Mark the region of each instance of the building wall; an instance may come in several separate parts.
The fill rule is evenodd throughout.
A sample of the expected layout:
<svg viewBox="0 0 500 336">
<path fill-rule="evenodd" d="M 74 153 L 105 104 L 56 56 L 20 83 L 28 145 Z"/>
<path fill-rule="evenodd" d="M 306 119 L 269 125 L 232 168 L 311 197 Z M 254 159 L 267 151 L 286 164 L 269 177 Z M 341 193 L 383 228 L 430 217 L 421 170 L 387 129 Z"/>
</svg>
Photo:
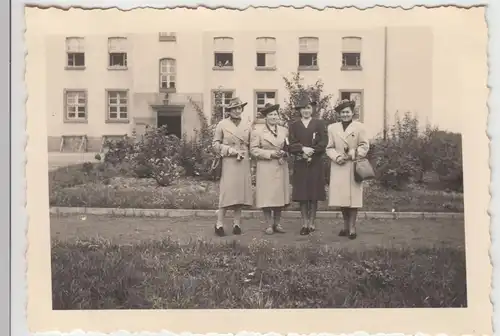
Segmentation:
<svg viewBox="0 0 500 336">
<path fill-rule="evenodd" d="M 373 136 L 382 131 L 384 122 L 384 27 L 372 29 L 321 31 L 264 31 L 260 32 L 236 31 L 205 32 L 187 31 L 177 32 L 177 43 L 158 42 L 158 34 L 125 34 L 129 46 L 127 70 L 107 70 L 108 55 L 107 38 L 117 34 L 85 36 L 85 71 L 66 70 L 65 35 L 52 35 L 46 38 L 45 51 L 47 78 L 46 107 L 49 141 L 49 150 L 59 150 L 59 140 L 62 135 L 73 135 L 86 134 L 89 139 L 90 151 L 100 147 L 101 136 L 130 134 L 133 128 L 140 129 L 144 123 L 155 124 L 155 114 L 150 105 L 162 99 L 159 93 L 159 60 L 165 57 L 176 58 L 176 92 L 170 98 L 185 106 L 183 114 L 183 130 L 190 136 L 199 125 L 199 120 L 193 105 L 189 101 L 188 96 L 203 107 L 208 118 L 213 101 L 212 90 L 219 88 L 234 90 L 236 95 L 248 102 L 243 118 L 252 119 L 256 116 L 255 91 L 277 90 L 277 101 L 282 104 L 287 97 L 283 78 L 298 70 L 299 36 L 313 36 L 319 38 L 318 71 L 300 71 L 306 83 L 313 83 L 320 77 L 324 83 L 324 92 L 333 93 L 335 101 L 339 96 L 339 90 L 359 90 L 363 92 L 363 120 L 367 126 L 369 135 Z M 432 120 L 432 106 L 433 36 L 430 28 L 420 27 L 390 27 L 387 32 L 387 86 L 386 103 L 389 122 L 396 111 L 418 113 L 421 119 Z M 86 123 L 64 123 L 64 89 L 86 89 L 88 96 L 88 119 Z M 106 89 L 129 89 L 130 123 L 106 123 Z M 213 69 L 213 39 L 217 36 L 231 36 L 234 40 L 234 71 L 219 71 Z M 342 36 L 358 36 L 362 38 L 361 71 L 341 71 Z M 261 36 L 276 37 L 276 71 L 256 71 L 256 38 Z"/>
</svg>

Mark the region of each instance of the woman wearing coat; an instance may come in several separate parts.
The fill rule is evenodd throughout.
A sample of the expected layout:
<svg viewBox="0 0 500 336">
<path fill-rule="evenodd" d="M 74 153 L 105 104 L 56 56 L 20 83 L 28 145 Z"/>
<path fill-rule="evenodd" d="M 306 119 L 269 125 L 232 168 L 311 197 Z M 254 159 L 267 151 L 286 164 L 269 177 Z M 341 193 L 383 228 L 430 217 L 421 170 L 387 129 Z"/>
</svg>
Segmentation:
<svg viewBox="0 0 500 336">
<path fill-rule="evenodd" d="M 297 157 L 294 161 L 292 183 L 293 188 L 292 193 L 292 200 L 300 203 L 300 208 L 302 220 L 302 227 L 300 231 L 300 235 L 307 235 L 315 230 L 315 223 L 318 201 L 323 201 L 326 197 L 325 189 L 324 166 L 322 158 L 328 141 L 326 129 L 323 120 L 312 118 L 313 109 L 316 107 L 316 103 L 311 101 L 308 97 L 302 97 L 299 102 L 294 108 L 299 111 L 301 118 L 290 125 L 289 130 L 289 152 Z"/>
<path fill-rule="evenodd" d="M 356 230 L 356 221 L 358 209 L 362 207 L 363 203 L 363 187 L 362 182 L 356 182 L 354 176 L 354 160 L 361 158 L 365 158 L 369 150 L 369 142 L 367 138 L 364 126 L 360 121 L 353 121 L 355 102 L 348 100 L 342 100 L 334 109 L 339 115 L 341 121 L 328 126 L 328 143 L 326 152 L 331 161 L 329 196 L 329 206 L 340 208 L 344 221 L 344 228 L 339 232 L 339 236 L 348 236 L 349 239 L 356 239 L 357 235 Z"/>
<path fill-rule="evenodd" d="M 286 233 L 280 223 L 283 208 L 289 204 L 289 171 L 287 159 L 287 141 L 288 132 L 285 127 L 278 125 L 280 118 L 278 113 L 279 105 L 266 104 L 265 108 L 260 112 L 265 118 L 265 126 L 252 132 L 250 148 L 251 155 L 257 160 L 256 171 L 256 206 L 262 209 L 267 227 L 265 231 L 267 234 L 280 233 Z"/>
<path fill-rule="evenodd" d="M 241 211 L 244 206 L 251 206 L 253 203 L 253 197 L 251 175 L 251 165 L 249 151 L 250 134 L 252 126 L 250 122 L 243 121 L 241 117 L 244 107 L 248 104 L 243 102 L 238 98 L 233 98 L 226 110 L 229 114 L 229 117 L 222 120 L 218 123 L 215 130 L 213 143 L 215 151 L 219 154 L 222 159 L 218 216 L 215 228 L 216 235 L 221 236 L 225 236 L 223 222 L 227 209 L 234 209 L 233 234 L 237 235 L 241 234 Z"/>
</svg>

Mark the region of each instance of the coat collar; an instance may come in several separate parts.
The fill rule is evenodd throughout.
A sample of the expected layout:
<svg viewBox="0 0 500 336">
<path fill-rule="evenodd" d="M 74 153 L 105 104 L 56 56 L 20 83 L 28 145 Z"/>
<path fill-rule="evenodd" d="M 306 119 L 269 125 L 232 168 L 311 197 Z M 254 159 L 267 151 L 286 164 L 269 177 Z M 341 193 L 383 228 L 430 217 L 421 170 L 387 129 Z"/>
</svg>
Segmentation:
<svg viewBox="0 0 500 336">
<path fill-rule="evenodd" d="M 284 140 L 286 136 L 285 132 L 285 128 L 278 125 L 277 129 L 277 133 L 278 135 L 276 138 L 273 134 L 264 124 L 264 126 L 262 130 L 262 136 L 268 141 L 277 146 L 281 145 Z"/>
</svg>

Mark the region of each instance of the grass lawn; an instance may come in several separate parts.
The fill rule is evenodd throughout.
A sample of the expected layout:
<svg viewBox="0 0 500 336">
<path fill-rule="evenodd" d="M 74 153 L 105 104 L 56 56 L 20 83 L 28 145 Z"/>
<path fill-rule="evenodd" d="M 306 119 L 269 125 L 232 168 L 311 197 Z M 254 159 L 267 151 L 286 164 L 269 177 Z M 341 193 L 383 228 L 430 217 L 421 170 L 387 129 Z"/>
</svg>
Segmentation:
<svg viewBox="0 0 500 336">
<path fill-rule="evenodd" d="M 463 220 L 414 220 L 410 219 L 388 220 L 359 220 L 359 239 L 352 241 L 336 236 L 341 224 L 340 220 L 318 220 L 318 232 L 308 237 L 298 236 L 299 220 L 287 218 L 283 223 L 288 233 L 270 237 L 263 234 L 263 226 L 258 219 L 249 219 L 243 222 L 243 236 L 213 237 L 213 218 L 129 218 L 105 216 L 79 216 L 57 215 L 51 217 L 53 300 L 53 309 L 163 309 L 186 308 L 301 308 L 424 307 L 463 307 L 467 305 L 466 294 L 464 227 Z"/>
<path fill-rule="evenodd" d="M 49 172 L 50 206 L 75 207 L 137 208 L 148 209 L 213 209 L 217 208 L 219 193 L 218 182 L 209 181 L 192 178 L 179 178 L 173 185 L 166 187 L 159 187 L 153 179 L 139 179 L 127 176 L 125 172 L 108 168 L 104 169 L 102 164 L 94 164 L 89 163 L 60 168 Z M 366 185 L 364 192 L 364 211 L 394 211 L 451 212 L 464 212 L 463 193 L 433 190 L 427 185 L 410 185 L 404 190 L 389 190 L 372 183 Z M 319 210 L 330 210 L 326 202 L 319 203 Z M 292 210 L 298 210 L 298 205 L 294 203 L 288 208 Z"/>
</svg>

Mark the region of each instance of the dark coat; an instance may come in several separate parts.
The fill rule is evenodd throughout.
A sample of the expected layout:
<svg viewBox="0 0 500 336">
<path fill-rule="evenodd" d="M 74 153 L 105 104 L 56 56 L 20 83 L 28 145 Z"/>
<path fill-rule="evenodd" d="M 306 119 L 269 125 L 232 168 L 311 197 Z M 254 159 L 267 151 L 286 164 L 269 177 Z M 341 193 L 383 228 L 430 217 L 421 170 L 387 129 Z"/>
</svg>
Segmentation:
<svg viewBox="0 0 500 336">
<path fill-rule="evenodd" d="M 295 159 L 293 169 L 292 184 L 293 188 L 292 193 L 292 200 L 297 202 L 302 201 L 323 201 L 326 199 L 325 184 L 325 178 L 323 158 L 328 141 L 328 136 L 326 126 L 323 120 L 319 119 L 312 119 L 306 129 L 301 120 L 293 122 L 289 127 L 289 150 L 292 155 L 302 155 L 302 146 L 312 147 L 315 151 L 309 164 L 305 159 Z"/>
</svg>

